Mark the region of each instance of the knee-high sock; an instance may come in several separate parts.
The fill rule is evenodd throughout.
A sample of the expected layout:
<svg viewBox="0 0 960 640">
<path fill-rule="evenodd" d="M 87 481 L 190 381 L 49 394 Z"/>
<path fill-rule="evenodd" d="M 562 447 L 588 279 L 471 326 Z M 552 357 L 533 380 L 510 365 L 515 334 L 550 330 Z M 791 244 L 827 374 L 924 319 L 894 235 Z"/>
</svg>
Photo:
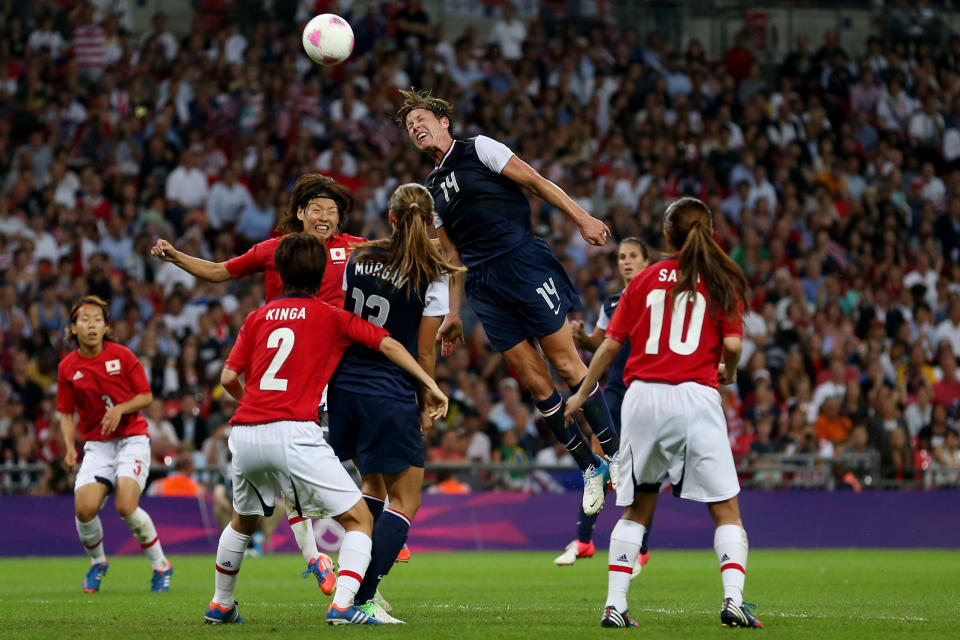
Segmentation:
<svg viewBox="0 0 960 640">
<path fill-rule="evenodd" d="M 591 515 L 584 514 L 582 502 L 578 506 L 577 535 L 577 539 L 581 542 L 585 544 L 590 542 L 599 513 Z M 605 493 L 607 488 L 605 485 L 604 489 Z"/>
<path fill-rule="evenodd" d="M 223 607 L 229 608 L 234 606 L 234 593 L 239 571 L 250 536 L 239 533 L 229 523 L 221 534 L 216 557 L 215 588 L 213 602 Z"/>
<path fill-rule="evenodd" d="M 601 391 L 598 383 L 596 383 L 587 400 L 582 407 L 584 415 L 594 434 L 600 442 L 604 453 L 609 457 L 614 455 L 619 449 L 619 436 L 613 423 L 612 417 L 604 395 Z M 576 393 L 583 383 L 583 380 L 571 386 L 571 392 Z"/>
<path fill-rule="evenodd" d="M 373 598 L 380 582 L 389 572 L 392 567 L 397 556 L 407 539 L 410 527 L 410 522 L 402 513 L 386 508 L 374 527 L 373 534 L 372 556 L 370 564 L 355 597 L 356 604 L 363 604 Z"/>
<path fill-rule="evenodd" d="M 627 596 L 633 570 L 646 528 L 642 524 L 629 520 L 621 519 L 616 524 L 611 534 L 609 553 L 608 576 L 608 592 L 605 606 L 615 606 L 620 613 L 628 609 Z"/>
<path fill-rule="evenodd" d="M 85 548 L 91 560 L 91 564 L 103 563 L 107 561 L 104 551 L 103 538 L 103 530 L 99 516 L 95 516 L 91 521 L 84 523 L 75 517 L 76 526 L 79 537 Z"/>
<path fill-rule="evenodd" d="M 731 598 L 736 606 L 741 606 L 743 602 L 743 590 L 745 582 L 745 571 L 747 566 L 748 542 L 746 531 L 738 525 L 722 525 L 716 528 L 714 546 L 721 572 L 721 577 L 724 593 L 724 599 Z"/>
<path fill-rule="evenodd" d="M 353 604 L 356 593 L 369 566 L 371 558 L 372 540 L 365 532 L 353 530 L 346 533 L 343 539 L 338 557 L 339 571 L 333 601 L 334 605 L 342 609 Z"/>
<path fill-rule="evenodd" d="M 164 554 L 155 526 L 147 512 L 139 507 L 131 514 L 123 519 L 146 554 L 154 570 L 165 571 L 169 566 Z"/>
<path fill-rule="evenodd" d="M 366 494 L 362 495 L 373 517 L 375 524 L 383 512 L 385 507 L 385 500 L 377 497 Z"/>
<path fill-rule="evenodd" d="M 311 519 L 301 516 L 297 511 L 295 505 L 289 503 L 285 500 L 288 518 L 288 523 L 304 559 L 307 564 L 317 558 L 319 554 Z"/>
<path fill-rule="evenodd" d="M 553 394 L 545 400 L 537 402 L 536 405 L 554 436 L 562 443 L 575 460 L 581 471 L 585 471 L 590 466 L 597 462 L 596 455 L 592 452 L 588 443 L 575 421 L 566 419 L 564 415 L 565 402 L 558 391 L 554 390 Z"/>
</svg>

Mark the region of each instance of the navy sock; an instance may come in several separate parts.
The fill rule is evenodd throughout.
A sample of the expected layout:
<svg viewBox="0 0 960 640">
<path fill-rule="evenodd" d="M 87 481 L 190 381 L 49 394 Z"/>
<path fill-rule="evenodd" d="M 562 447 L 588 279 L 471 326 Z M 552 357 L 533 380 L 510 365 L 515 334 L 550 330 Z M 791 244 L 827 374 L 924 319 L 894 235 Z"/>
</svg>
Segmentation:
<svg viewBox="0 0 960 640">
<path fill-rule="evenodd" d="M 365 494 L 363 494 L 363 498 L 367 505 L 373 517 L 375 524 L 384 510 L 385 500 Z"/>
<path fill-rule="evenodd" d="M 604 452 L 608 456 L 613 456 L 619 449 L 619 436 L 614 426 L 612 417 L 604 395 L 601 391 L 597 382 L 588 399 L 582 406 L 583 413 L 594 434 L 598 439 Z M 583 380 L 571 386 L 571 392 L 575 394 L 582 384 Z"/>
<path fill-rule="evenodd" d="M 579 514 L 577 524 L 577 539 L 582 543 L 586 544 L 590 542 L 595 524 L 600 514 L 587 515 L 583 512 L 582 503 L 579 509 Z"/>
<path fill-rule="evenodd" d="M 645 530 L 642 540 L 641 547 L 639 552 L 642 554 L 648 553 L 649 549 L 648 546 L 649 532 L 650 530 L 649 527 Z"/>
<path fill-rule="evenodd" d="M 398 512 L 391 509 L 385 509 L 374 526 L 372 540 L 372 553 L 370 563 L 355 597 L 355 603 L 359 605 L 367 602 L 374 597 L 381 579 L 388 574 L 399 552 L 407 540 L 410 524 L 406 517 Z"/>
<path fill-rule="evenodd" d="M 559 392 L 555 389 L 552 395 L 545 400 L 536 403 L 537 407 L 554 436 L 562 443 L 575 460 L 581 471 L 585 471 L 589 466 L 597 463 L 597 457 L 590 448 L 589 444 L 575 421 L 566 419 L 564 415 L 565 402 Z"/>
</svg>

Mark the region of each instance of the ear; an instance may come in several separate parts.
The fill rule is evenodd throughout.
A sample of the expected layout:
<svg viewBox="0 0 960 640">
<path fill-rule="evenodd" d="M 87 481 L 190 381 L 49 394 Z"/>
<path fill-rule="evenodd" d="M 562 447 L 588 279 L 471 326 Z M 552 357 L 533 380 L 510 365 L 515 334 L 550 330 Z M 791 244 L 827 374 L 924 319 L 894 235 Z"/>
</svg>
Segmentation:
<svg viewBox="0 0 960 640">
<path fill-rule="evenodd" d="M 304 216 L 304 208 L 302 207 L 298 207 L 296 215 L 297 219 L 298 219 L 302 221 L 305 219 Z"/>
<path fill-rule="evenodd" d="M 444 130 L 449 131 L 450 123 L 449 118 L 445 117 L 441 117 L 439 121 Z"/>
</svg>

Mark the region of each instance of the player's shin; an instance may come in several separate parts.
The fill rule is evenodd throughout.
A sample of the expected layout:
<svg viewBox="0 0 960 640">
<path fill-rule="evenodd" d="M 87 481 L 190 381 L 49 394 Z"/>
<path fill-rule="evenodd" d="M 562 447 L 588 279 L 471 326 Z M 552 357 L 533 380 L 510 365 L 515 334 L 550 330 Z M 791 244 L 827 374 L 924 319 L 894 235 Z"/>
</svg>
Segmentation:
<svg viewBox="0 0 960 640">
<path fill-rule="evenodd" d="M 747 564 L 748 542 L 746 531 L 739 525 L 728 524 L 716 527 L 714 545 L 721 572 L 721 577 L 724 593 L 724 599 L 730 598 L 737 607 L 743 605 L 743 590 L 745 582 L 745 572 Z"/>
<path fill-rule="evenodd" d="M 294 505 L 287 504 L 287 510 L 288 522 L 297 544 L 302 554 L 304 561 L 308 564 L 317 558 L 319 554 L 311 519 L 301 516 L 296 510 Z"/>
<path fill-rule="evenodd" d="M 410 521 L 401 513 L 387 508 L 378 519 L 373 529 L 372 557 L 368 568 L 355 598 L 356 604 L 364 604 L 374 597 L 380 581 L 388 574 L 398 553 L 405 543 L 410 529 Z"/>
<path fill-rule="evenodd" d="M 641 524 L 630 520 L 620 519 L 615 526 L 611 534 L 609 550 L 608 579 L 608 593 L 605 607 L 614 606 L 620 613 L 628 610 L 627 599 L 627 592 L 629 588 L 632 574 L 646 528 Z"/>
<path fill-rule="evenodd" d="M 234 606 L 234 592 L 240 568 L 250 536 L 239 533 L 231 525 L 227 525 L 220 537 L 216 558 L 215 591 L 212 601 L 223 607 L 230 608 Z"/>
<path fill-rule="evenodd" d="M 154 570 L 159 571 L 165 571 L 169 566 L 165 556 L 154 524 L 148 513 L 142 507 L 138 507 L 133 513 L 123 519 L 146 554 Z"/>
<path fill-rule="evenodd" d="M 336 589 L 332 604 L 341 609 L 353 605 L 355 596 L 370 563 L 372 544 L 371 538 L 364 532 L 356 530 L 345 532 L 338 558 L 339 569 Z"/>
<path fill-rule="evenodd" d="M 605 455 L 609 457 L 614 455 L 619 449 L 620 440 L 613 423 L 612 417 L 604 395 L 601 391 L 598 383 L 596 383 L 587 400 L 582 407 L 584 415 L 594 434 L 599 440 Z M 571 386 L 571 392 L 575 394 L 582 384 L 582 380 L 578 383 Z"/>
<path fill-rule="evenodd" d="M 88 522 L 82 522 L 77 518 L 75 518 L 76 526 L 79 537 L 85 548 L 91 560 L 91 564 L 98 564 L 106 562 L 106 557 L 104 552 L 103 537 L 103 530 L 99 516 L 94 516 L 94 518 Z"/>
<path fill-rule="evenodd" d="M 574 421 L 567 421 L 564 415 L 565 402 L 559 392 L 554 390 L 553 394 L 545 400 L 535 403 L 554 436 L 562 443 L 574 459 L 581 471 L 585 471 L 588 467 L 597 463 L 597 457 L 591 450 L 589 444 L 577 425 Z"/>
</svg>

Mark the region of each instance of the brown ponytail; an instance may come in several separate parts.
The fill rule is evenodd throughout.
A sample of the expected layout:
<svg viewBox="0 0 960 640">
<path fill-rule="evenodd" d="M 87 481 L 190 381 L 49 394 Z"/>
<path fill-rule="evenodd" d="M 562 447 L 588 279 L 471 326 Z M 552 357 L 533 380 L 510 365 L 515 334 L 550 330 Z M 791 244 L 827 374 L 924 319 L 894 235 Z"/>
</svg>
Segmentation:
<svg viewBox="0 0 960 640">
<path fill-rule="evenodd" d="M 436 280 L 444 274 L 464 271 L 463 267 L 456 267 L 443 258 L 437 245 L 429 238 L 429 226 L 432 222 L 434 202 L 428 190 L 420 184 L 408 183 L 396 188 L 389 201 L 390 220 L 393 225 L 393 233 L 390 238 L 367 242 L 359 245 L 353 251 L 353 259 L 359 263 L 371 263 L 382 262 L 387 270 L 397 277 L 393 279 L 394 286 L 399 288 L 405 275 L 407 291 L 412 286 L 418 290 Z"/>
<path fill-rule="evenodd" d="M 731 259 L 715 241 L 712 234 L 712 212 L 706 204 L 696 198 L 684 197 L 672 203 L 664 213 L 664 230 L 673 246 L 679 250 L 676 256 L 678 263 L 677 283 L 670 292 L 670 306 L 679 293 L 696 290 L 698 278 L 702 278 L 707 289 L 711 315 L 715 315 L 718 310 L 725 316 L 733 316 L 746 305 L 748 284 L 739 265 Z"/>
</svg>

